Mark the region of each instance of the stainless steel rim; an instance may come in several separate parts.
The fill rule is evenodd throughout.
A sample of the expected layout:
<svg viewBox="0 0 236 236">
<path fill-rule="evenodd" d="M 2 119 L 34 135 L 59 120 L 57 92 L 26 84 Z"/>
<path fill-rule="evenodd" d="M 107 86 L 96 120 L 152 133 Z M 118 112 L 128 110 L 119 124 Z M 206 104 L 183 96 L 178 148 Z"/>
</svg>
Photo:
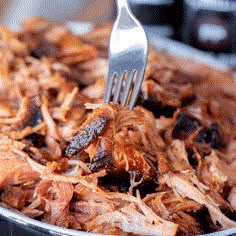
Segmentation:
<svg viewBox="0 0 236 236">
<path fill-rule="evenodd" d="M 102 234 L 97 234 L 80 231 L 76 230 L 68 229 L 52 225 L 39 221 L 33 219 L 15 212 L 0 206 L 0 216 L 2 216 L 9 222 L 19 224 L 26 227 L 26 228 L 33 229 L 40 232 L 48 233 L 49 235 L 66 236 L 77 236 L 84 235 L 91 236 L 100 235 Z M 200 235 L 203 236 L 226 236 L 235 235 L 236 233 L 236 227 L 218 232 L 214 232 L 209 234 Z"/>
<path fill-rule="evenodd" d="M 26 228 L 35 230 L 44 233 L 46 233 L 50 235 L 65 236 L 74 236 L 87 235 L 91 236 L 100 235 L 98 234 L 90 233 L 76 230 L 68 229 L 52 225 L 39 221 L 33 219 L 10 210 L 0 206 L 0 216 L 2 216 L 7 222 L 18 224 Z"/>
</svg>

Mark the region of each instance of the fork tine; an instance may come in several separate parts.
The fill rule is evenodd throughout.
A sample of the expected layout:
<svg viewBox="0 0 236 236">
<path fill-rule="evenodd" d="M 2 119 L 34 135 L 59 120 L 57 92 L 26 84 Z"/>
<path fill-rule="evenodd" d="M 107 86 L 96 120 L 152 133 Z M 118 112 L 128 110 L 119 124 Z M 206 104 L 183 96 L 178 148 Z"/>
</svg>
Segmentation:
<svg viewBox="0 0 236 236">
<path fill-rule="evenodd" d="M 125 71 L 121 73 L 118 73 L 116 85 L 115 83 L 115 87 L 113 99 L 113 103 L 118 103 L 120 96 L 121 89 L 123 84 L 125 73 L 126 75 L 126 71 Z"/>
<path fill-rule="evenodd" d="M 127 106 L 129 109 L 133 109 L 140 87 L 143 78 L 142 77 L 147 62 L 148 48 L 148 44 L 147 37 L 144 30 L 142 26 L 134 16 L 129 8 L 128 0 L 117 0 L 117 11 L 118 9 L 117 17 L 112 30 L 110 38 L 108 55 L 109 61 L 109 70 L 110 70 L 116 73 L 109 74 L 107 84 L 104 101 L 109 104 L 110 100 L 123 106 Z M 140 73 L 136 76 L 137 72 L 133 72 L 135 68 Z M 138 77 L 134 80 L 134 77 Z M 112 78 L 112 81 L 109 80 Z"/>
<path fill-rule="evenodd" d="M 130 73 L 128 73 L 125 84 L 123 96 L 122 97 L 121 106 L 125 107 L 129 95 L 133 80 L 136 70 L 134 70 Z"/>
<path fill-rule="evenodd" d="M 129 105 L 129 109 L 132 110 L 134 108 L 137 98 L 138 97 L 140 88 L 142 84 L 144 73 L 145 70 L 144 69 L 140 71 L 137 71 L 136 76 L 135 83 L 134 81 L 134 86 L 131 96 Z"/>
<path fill-rule="evenodd" d="M 112 90 L 115 76 L 116 73 L 110 70 L 109 69 L 107 80 L 106 86 L 105 97 L 104 101 L 107 105 L 108 104 L 111 98 L 112 94 Z"/>
</svg>

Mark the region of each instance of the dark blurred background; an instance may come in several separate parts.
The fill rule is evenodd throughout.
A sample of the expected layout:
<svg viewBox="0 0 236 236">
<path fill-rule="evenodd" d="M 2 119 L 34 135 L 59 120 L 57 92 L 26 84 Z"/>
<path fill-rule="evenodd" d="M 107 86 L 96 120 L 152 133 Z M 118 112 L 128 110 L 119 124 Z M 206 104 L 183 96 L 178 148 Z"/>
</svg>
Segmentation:
<svg viewBox="0 0 236 236">
<path fill-rule="evenodd" d="M 131 7 L 136 16 L 138 17 L 141 22 L 158 35 L 175 39 L 182 42 L 204 51 L 219 59 L 223 62 L 235 68 L 236 68 L 236 0 L 130 0 Z"/>
<path fill-rule="evenodd" d="M 236 0 L 129 0 L 130 6 L 133 12 L 145 27 L 145 29 L 158 37 L 165 37 L 176 40 L 204 51 L 232 67 L 236 68 Z M 20 21 L 24 18 L 30 16 L 43 16 L 52 20 L 67 21 L 82 21 L 98 23 L 103 23 L 114 20 L 116 9 L 114 0 L 52 0 L 48 1 L 42 0 L 0 0 L 0 21 L 5 24 L 15 29 Z"/>
</svg>

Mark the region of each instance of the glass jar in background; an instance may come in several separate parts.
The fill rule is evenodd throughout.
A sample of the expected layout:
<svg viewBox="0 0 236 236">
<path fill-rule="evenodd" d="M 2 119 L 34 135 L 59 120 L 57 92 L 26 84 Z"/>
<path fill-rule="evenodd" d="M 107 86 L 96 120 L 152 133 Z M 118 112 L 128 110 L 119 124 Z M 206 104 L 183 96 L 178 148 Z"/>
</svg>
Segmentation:
<svg viewBox="0 0 236 236">
<path fill-rule="evenodd" d="M 182 41 L 193 46 L 213 54 L 222 61 L 232 67 L 236 68 L 236 0 L 184 0 L 183 13 L 184 11 L 183 26 L 181 37 Z"/>
<path fill-rule="evenodd" d="M 174 20 L 172 12 L 175 1 L 173 0 L 129 0 L 130 7 L 132 11 L 138 19 L 145 27 L 146 31 L 151 31 L 159 36 L 168 37 L 173 37 L 174 35 L 174 31 L 173 22 Z"/>
</svg>

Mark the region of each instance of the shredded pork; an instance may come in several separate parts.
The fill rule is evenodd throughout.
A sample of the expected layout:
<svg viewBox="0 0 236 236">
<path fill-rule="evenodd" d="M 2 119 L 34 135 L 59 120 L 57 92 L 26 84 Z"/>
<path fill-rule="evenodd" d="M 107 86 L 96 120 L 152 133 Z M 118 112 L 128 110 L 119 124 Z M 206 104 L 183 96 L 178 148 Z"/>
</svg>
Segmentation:
<svg viewBox="0 0 236 236">
<path fill-rule="evenodd" d="M 35 219 L 63 227 L 90 232 L 114 235 L 193 235 L 218 231 L 236 226 L 236 154 L 236 87 L 230 70 L 224 72 L 181 58 L 151 49 L 144 81 L 138 98 L 137 105 L 132 111 L 115 104 L 103 104 L 104 89 L 107 73 L 107 47 L 112 25 L 100 26 L 82 36 L 73 35 L 65 26 L 55 24 L 39 18 L 24 20 L 20 32 L 12 32 L 5 27 L 0 28 L 0 194 L 1 205 L 9 207 Z"/>
</svg>

